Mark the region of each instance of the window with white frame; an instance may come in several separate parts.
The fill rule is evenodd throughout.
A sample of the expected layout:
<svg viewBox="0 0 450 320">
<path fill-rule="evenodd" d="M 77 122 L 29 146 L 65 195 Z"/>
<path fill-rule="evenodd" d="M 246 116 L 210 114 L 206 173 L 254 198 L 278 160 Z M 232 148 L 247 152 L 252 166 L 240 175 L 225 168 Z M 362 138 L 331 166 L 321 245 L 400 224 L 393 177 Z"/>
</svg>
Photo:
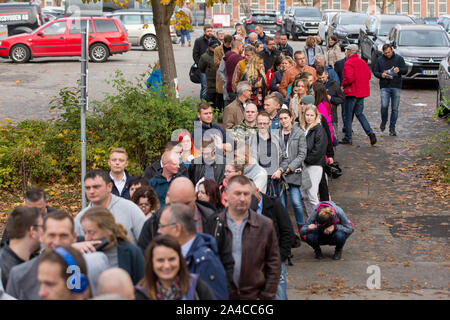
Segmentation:
<svg viewBox="0 0 450 320">
<path fill-rule="evenodd" d="M 275 10 L 274 1 L 275 0 L 267 0 L 265 1 L 266 5 L 266 9 L 269 10 Z"/>
<path fill-rule="evenodd" d="M 224 13 L 227 14 L 232 14 L 233 7 L 232 4 L 224 4 Z"/>
<path fill-rule="evenodd" d="M 251 0 L 251 9 L 259 9 L 259 0 Z"/>
<path fill-rule="evenodd" d="M 369 9 L 369 0 L 361 0 L 361 12 L 363 12 L 368 13 Z"/>
<path fill-rule="evenodd" d="M 391 14 L 395 14 L 396 12 L 396 3 L 394 2 L 389 2 L 389 0 L 386 4 L 387 13 Z"/>
<path fill-rule="evenodd" d="M 221 12 L 221 8 L 220 4 L 215 4 L 213 7 L 213 14 L 220 14 Z"/>
<path fill-rule="evenodd" d="M 324 10 L 329 9 L 329 1 L 327 0 L 321 0 L 321 9 Z"/>
<path fill-rule="evenodd" d="M 427 13 L 428 16 L 433 17 L 435 16 L 435 0 L 428 0 Z"/>
<path fill-rule="evenodd" d="M 292 4 L 292 6 L 302 6 L 303 4 L 301 0 L 294 0 Z"/>
<path fill-rule="evenodd" d="M 401 13 L 408 14 L 409 14 L 409 10 L 410 6 L 409 4 L 409 0 L 401 0 Z"/>
<path fill-rule="evenodd" d="M 341 9 L 341 1 L 339 0 L 332 0 L 332 8 L 335 9 Z"/>
<path fill-rule="evenodd" d="M 421 0 L 413 0 L 413 14 L 418 16 L 419 18 L 421 14 Z"/>
<path fill-rule="evenodd" d="M 439 15 L 444 14 L 448 13 L 447 12 L 447 1 L 445 0 L 439 0 L 438 3 L 438 7 Z"/>
</svg>

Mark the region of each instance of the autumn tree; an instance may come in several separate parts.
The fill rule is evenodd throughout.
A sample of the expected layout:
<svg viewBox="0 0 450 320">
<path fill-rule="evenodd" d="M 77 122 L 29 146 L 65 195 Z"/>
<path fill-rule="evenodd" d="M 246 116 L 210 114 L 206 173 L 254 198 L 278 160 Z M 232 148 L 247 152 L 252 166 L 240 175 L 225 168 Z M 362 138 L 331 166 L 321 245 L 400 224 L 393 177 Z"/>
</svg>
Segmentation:
<svg viewBox="0 0 450 320">
<path fill-rule="evenodd" d="M 358 11 L 356 10 L 357 8 L 357 0 L 350 0 L 349 9 L 347 10 L 354 12 Z"/>
</svg>

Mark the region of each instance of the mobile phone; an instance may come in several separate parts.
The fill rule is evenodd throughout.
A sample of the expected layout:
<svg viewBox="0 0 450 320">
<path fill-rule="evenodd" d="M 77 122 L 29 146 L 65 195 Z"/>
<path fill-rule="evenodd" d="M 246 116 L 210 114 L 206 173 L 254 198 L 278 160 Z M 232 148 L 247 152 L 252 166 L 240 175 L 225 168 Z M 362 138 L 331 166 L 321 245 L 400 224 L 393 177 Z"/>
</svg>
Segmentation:
<svg viewBox="0 0 450 320">
<path fill-rule="evenodd" d="M 104 236 L 101 240 L 100 238 L 101 241 L 102 242 L 96 245 L 94 245 L 94 247 L 96 250 L 97 251 L 102 251 L 102 249 L 103 249 L 109 244 L 109 240 L 105 237 Z"/>
</svg>

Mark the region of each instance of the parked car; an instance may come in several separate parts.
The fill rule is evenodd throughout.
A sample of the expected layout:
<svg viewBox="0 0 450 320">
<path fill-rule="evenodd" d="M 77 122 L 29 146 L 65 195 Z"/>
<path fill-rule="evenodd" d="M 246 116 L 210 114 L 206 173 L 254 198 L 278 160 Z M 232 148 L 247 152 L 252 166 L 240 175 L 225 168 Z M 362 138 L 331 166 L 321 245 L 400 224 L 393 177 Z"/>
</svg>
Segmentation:
<svg viewBox="0 0 450 320">
<path fill-rule="evenodd" d="M 41 8 L 38 3 L 0 3 L 0 24 L 6 25 L 8 30 L 8 36 L 24 33 L 30 33 L 45 23 Z"/>
<path fill-rule="evenodd" d="M 338 37 L 341 48 L 342 49 L 349 44 L 358 44 L 359 35 L 360 29 L 364 25 L 366 21 L 369 16 L 365 13 L 345 12 L 341 12 L 336 14 L 333 18 L 331 23 L 328 29 L 327 40 L 328 44 L 328 38 L 334 34 Z"/>
<path fill-rule="evenodd" d="M 322 11 L 322 19 L 318 26 L 318 35 L 321 39 L 323 41 L 327 39 L 327 33 L 329 25 L 331 22 L 333 17 L 339 12 L 346 12 L 346 10 L 336 9 L 327 9 Z"/>
<path fill-rule="evenodd" d="M 317 35 L 318 31 L 318 26 L 322 18 L 320 10 L 314 7 L 292 7 L 289 12 L 285 19 L 284 24 L 285 29 L 286 33 L 292 35 L 292 40 L 297 41 L 299 36 Z"/>
<path fill-rule="evenodd" d="M 264 32 L 269 36 L 274 36 L 281 33 L 282 29 L 282 23 L 278 18 L 275 11 L 271 11 L 252 11 L 249 16 L 247 20 L 245 20 L 244 25 L 247 35 L 255 30 L 256 25 L 260 24 L 264 28 Z"/>
<path fill-rule="evenodd" d="M 390 31 L 395 24 L 414 24 L 415 22 L 413 19 L 406 15 L 376 14 L 378 15 L 371 15 L 367 20 L 364 26 L 360 29 L 359 38 L 359 45 L 361 54 L 361 58 L 367 62 L 370 58 L 372 69 L 373 70 L 377 58 L 382 55 L 382 46 L 387 42 Z"/>
<path fill-rule="evenodd" d="M 450 15 L 444 15 L 440 17 L 439 16 L 438 24 L 442 26 L 447 32 L 448 33 L 450 34 Z"/>
<path fill-rule="evenodd" d="M 444 105 L 445 109 L 442 115 L 448 115 L 450 112 L 450 55 L 442 60 L 439 66 L 438 79 L 437 102 L 437 108 L 442 104 Z"/>
<path fill-rule="evenodd" d="M 437 24 L 439 18 L 437 17 L 422 17 L 421 20 L 423 24 Z"/>
<path fill-rule="evenodd" d="M 18 63 L 23 63 L 37 57 L 72 56 L 81 56 L 81 20 L 89 20 L 89 53 L 90 59 L 94 62 L 103 62 L 107 60 L 110 55 L 126 52 L 130 49 L 127 33 L 116 18 L 96 17 L 81 17 L 72 18 L 71 17 L 54 20 L 37 29 L 31 34 L 17 35 L 1 40 L 0 45 L 0 57 L 8 59 L 9 58 Z"/>
<path fill-rule="evenodd" d="M 402 77 L 405 79 L 415 79 L 436 80 L 440 62 L 450 53 L 450 42 L 449 37 L 443 28 L 439 25 L 411 24 L 406 24 L 402 25 L 398 24 L 393 27 L 389 36 L 389 41 L 392 45 L 395 53 L 399 54 L 403 57 L 408 68 L 408 73 Z"/>
</svg>

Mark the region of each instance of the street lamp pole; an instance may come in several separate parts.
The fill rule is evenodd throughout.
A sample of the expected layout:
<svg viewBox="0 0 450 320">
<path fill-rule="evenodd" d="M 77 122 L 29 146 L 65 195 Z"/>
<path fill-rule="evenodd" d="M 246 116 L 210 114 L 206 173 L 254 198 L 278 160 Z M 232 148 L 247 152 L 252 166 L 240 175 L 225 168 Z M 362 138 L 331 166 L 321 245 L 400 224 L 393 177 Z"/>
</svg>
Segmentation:
<svg viewBox="0 0 450 320">
<path fill-rule="evenodd" d="M 86 113 L 88 101 L 87 92 L 88 94 L 87 85 L 87 78 L 88 74 L 87 61 L 88 39 L 88 30 L 87 26 L 90 20 L 86 19 L 87 20 L 81 20 L 81 37 L 82 41 L 81 54 L 81 97 L 80 101 L 81 115 L 80 121 L 81 129 L 81 176 L 82 208 L 86 208 L 86 202 L 85 189 L 84 178 L 86 174 Z"/>
</svg>

